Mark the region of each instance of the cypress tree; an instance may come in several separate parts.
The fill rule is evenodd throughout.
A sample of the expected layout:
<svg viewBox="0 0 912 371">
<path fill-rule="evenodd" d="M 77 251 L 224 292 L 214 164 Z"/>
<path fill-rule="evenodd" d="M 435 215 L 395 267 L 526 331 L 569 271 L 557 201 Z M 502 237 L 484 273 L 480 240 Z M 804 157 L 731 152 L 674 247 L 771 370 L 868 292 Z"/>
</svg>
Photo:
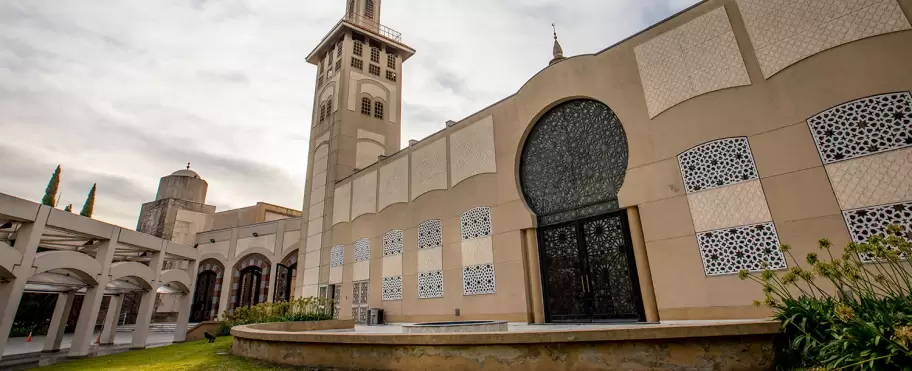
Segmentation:
<svg viewBox="0 0 912 371">
<path fill-rule="evenodd" d="M 47 206 L 56 207 L 56 196 L 58 191 L 61 171 L 61 167 L 62 166 L 58 165 L 55 170 L 46 188 L 45 196 L 42 199 L 42 204 Z"/>
<path fill-rule="evenodd" d="M 87 199 L 79 215 L 91 218 L 94 210 L 95 197 L 96 193 L 96 185 L 98 184 L 94 184 L 90 191 L 88 195 Z"/>
<path fill-rule="evenodd" d="M 66 211 L 72 213 L 72 206 L 74 205 L 70 204 L 69 205 L 65 207 L 64 211 Z"/>
</svg>

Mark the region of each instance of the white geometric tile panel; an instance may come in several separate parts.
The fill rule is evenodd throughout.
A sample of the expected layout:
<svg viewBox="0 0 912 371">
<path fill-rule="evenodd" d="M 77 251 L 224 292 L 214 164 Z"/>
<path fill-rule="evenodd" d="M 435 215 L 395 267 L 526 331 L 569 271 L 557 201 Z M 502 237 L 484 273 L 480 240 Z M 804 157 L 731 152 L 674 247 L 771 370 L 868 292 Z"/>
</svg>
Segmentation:
<svg viewBox="0 0 912 371">
<path fill-rule="evenodd" d="M 397 255 L 401 255 L 403 251 L 403 230 L 391 230 L 384 235 L 383 242 L 383 256 Z"/>
<path fill-rule="evenodd" d="M 353 281 L 368 280 L 370 277 L 370 260 L 366 261 L 362 261 L 356 262 L 352 265 L 353 269 Z"/>
<path fill-rule="evenodd" d="M 329 281 L 330 284 L 334 284 L 341 283 L 342 281 L 342 274 L 343 266 L 338 266 L 330 268 Z"/>
<path fill-rule="evenodd" d="M 757 170 L 747 137 L 733 137 L 720 139 L 701 144 L 678 155 L 678 160 L 685 186 L 686 194 L 724 186 L 759 178 Z"/>
<path fill-rule="evenodd" d="M 769 209 L 759 179 L 712 189 L 700 192 L 687 194 L 695 229 L 698 232 L 758 223 L 772 221 Z"/>
<path fill-rule="evenodd" d="M 355 262 L 364 261 L 370 260 L 371 256 L 371 242 L 370 238 L 363 238 L 356 241 L 354 245 L 354 250 L 353 254 Z"/>
<path fill-rule="evenodd" d="M 786 262 L 782 253 L 779 248 L 779 239 L 773 222 L 697 233 L 697 238 L 706 276 L 729 274 L 737 274 L 740 270 L 757 271 L 768 269 L 780 269 L 787 268 Z"/>
<path fill-rule="evenodd" d="M 833 47 L 876 35 L 910 29 L 910 24 L 896 0 L 844 0 L 840 1 L 826 0 L 779 1 L 761 0 L 736 0 L 743 18 L 763 74 L 767 78 L 787 67 L 803 59 Z"/>
<path fill-rule="evenodd" d="M 464 295 L 492 294 L 496 293 L 496 283 L 495 268 L 493 263 L 487 264 L 463 267 L 463 279 Z"/>
<path fill-rule="evenodd" d="M 430 191 L 440 189 L 447 189 L 446 138 L 441 138 L 416 150 L 411 153 L 411 200 L 415 199 L 419 196 Z"/>
<path fill-rule="evenodd" d="M 491 210 L 490 207 L 477 207 L 467 211 L 460 216 L 461 232 L 461 237 L 464 240 L 486 236 L 490 236 L 492 232 Z"/>
<path fill-rule="evenodd" d="M 909 129 L 912 125 L 912 95 L 908 92 L 899 92 L 872 96 L 854 100 L 826 110 L 812 117 L 807 121 L 819 153 L 824 164 L 828 164 L 871 154 L 912 146 L 912 133 Z"/>
<path fill-rule="evenodd" d="M 442 270 L 442 247 L 427 248 L 418 250 L 418 272 L 426 272 Z"/>
<path fill-rule="evenodd" d="M 344 222 L 350 222 L 351 198 L 351 182 L 347 182 L 347 183 L 337 186 L 334 191 L 333 210 L 333 225 Z"/>
<path fill-rule="evenodd" d="M 338 245 L 331 248 L 330 259 L 330 266 L 335 267 L 340 266 L 344 264 L 344 245 Z"/>
<path fill-rule="evenodd" d="M 484 173 L 496 173 L 493 116 L 489 116 L 458 130 L 450 135 L 450 153 L 451 185 L 452 186 L 471 176 Z"/>
<path fill-rule="evenodd" d="M 491 236 L 477 238 L 463 241 L 461 244 L 462 266 L 469 266 L 482 264 L 493 263 L 494 260 Z"/>
<path fill-rule="evenodd" d="M 382 260 L 382 277 L 401 276 L 402 274 L 402 255 L 398 254 L 400 255 L 384 256 Z"/>
<path fill-rule="evenodd" d="M 393 301 L 402 299 L 402 278 L 400 275 L 395 277 L 383 277 L 382 282 L 382 301 Z"/>
<path fill-rule="evenodd" d="M 419 249 L 429 248 L 442 245 L 442 225 L 441 220 L 429 220 L 420 224 L 418 228 L 418 245 Z"/>
<path fill-rule="evenodd" d="M 905 148 L 829 164 L 825 166 L 841 209 L 845 210 L 912 200 L 912 148 Z"/>
<path fill-rule="evenodd" d="M 409 201 L 408 194 L 408 157 L 404 156 L 382 166 L 379 171 L 379 211 L 390 205 L 397 203 L 404 203 Z"/>
<path fill-rule="evenodd" d="M 843 215 L 850 232 L 853 242 L 865 242 L 872 236 L 876 234 L 881 234 L 886 235 L 886 229 L 889 225 L 893 224 L 905 227 L 906 235 L 902 237 L 908 241 L 912 241 L 912 206 L 912 202 L 897 203 L 844 211 Z M 875 259 L 865 254 L 860 254 L 861 259 L 869 262 Z M 907 256 L 901 255 L 902 259 Z"/>
<path fill-rule="evenodd" d="M 359 177 L 354 179 L 352 191 L 352 220 L 361 215 L 376 212 L 377 190 L 377 171 L 373 170 L 363 174 Z"/>
<path fill-rule="evenodd" d="M 720 6 L 716 9 L 672 30 L 653 38 L 634 48 L 650 118 L 685 100 L 710 92 L 731 87 L 749 85 L 750 80 L 724 6 Z"/>
<path fill-rule="evenodd" d="M 444 296 L 443 279 L 443 271 L 437 270 L 439 271 L 423 272 L 418 272 L 418 296 L 420 299 L 433 298 L 439 298 Z"/>
</svg>

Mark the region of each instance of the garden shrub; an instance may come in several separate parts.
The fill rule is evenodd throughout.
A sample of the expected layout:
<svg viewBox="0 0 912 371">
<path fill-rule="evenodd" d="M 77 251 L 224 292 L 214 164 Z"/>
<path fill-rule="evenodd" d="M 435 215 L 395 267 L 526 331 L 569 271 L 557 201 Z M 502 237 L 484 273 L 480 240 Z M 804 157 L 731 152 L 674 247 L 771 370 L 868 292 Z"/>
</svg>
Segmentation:
<svg viewBox="0 0 912 371">
<path fill-rule="evenodd" d="M 326 308 L 332 308 L 332 300 L 307 296 L 306 298 L 296 298 L 285 302 L 271 303 L 262 303 L 249 307 L 240 307 L 225 311 L 223 315 L 223 327 L 229 329 L 234 326 L 258 323 L 284 322 L 332 320 L 332 316 Z"/>
<path fill-rule="evenodd" d="M 827 370 L 843 369 L 880 370 L 912 370 L 912 271 L 912 265 L 905 257 L 912 257 L 912 246 L 904 236 L 902 227 L 890 226 L 885 235 L 874 235 L 866 243 L 849 243 L 840 257 L 834 257 L 830 251 L 831 243 L 825 239 L 819 240 L 819 247 L 826 257 L 822 258 L 816 253 L 809 253 L 805 260 L 810 269 L 803 268 L 791 253 L 788 245 L 780 246 L 794 264 L 784 272 L 763 271 L 758 274 L 742 271 L 738 274 L 742 279 L 751 279 L 761 284 L 765 295 L 763 302 L 755 301 L 754 305 L 766 305 L 774 310 L 776 319 L 782 322 L 783 337 L 777 341 L 777 362 L 779 369 L 800 369 L 807 368 Z M 835 286 L 835 290 L 822 290 L 818 284 L 826 280 Z"/>
</svg>

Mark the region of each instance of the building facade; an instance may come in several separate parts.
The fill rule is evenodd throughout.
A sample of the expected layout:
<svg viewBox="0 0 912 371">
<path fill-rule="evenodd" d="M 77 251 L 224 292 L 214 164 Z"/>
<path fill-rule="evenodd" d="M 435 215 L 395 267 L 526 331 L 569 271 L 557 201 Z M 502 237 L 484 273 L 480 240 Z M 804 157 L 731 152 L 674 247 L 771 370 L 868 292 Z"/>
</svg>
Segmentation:
<svg viewBox="0 0 912 371">
<path fill-rule="evenodd" d="M 274 301 L 276 284 L 296 296 L 335 297 L 337 317 L 365 321 L 368 308 L 383 308 L 388 321 L 487 319 L 536 322 L 638 321 L 755 318 L 770 314 L 750 304 L 763 296 L 758 286 L 738 279 L 737 271 L 789 268 L 778 246 L 790 244 L 798 257 L 816 249 L 816 240 L 827 236 L 838 247 L 882 231 L 887 224 L 912 225 L 912 68 L 911 0 L 773 2 L 754 0 L 706 0 L 599 53 L 564 58 L 555 36 L 554 59 L 514 94 L 458 122 L 449 122 L 437 132 L 400 150 L 403 63 L 415 53 L 396 32 L 380 24 L 380 0 L 348 0 L 345 15 L 307 58 L 318 70 L 302 218 L 198 234 L 196 243 L 218 278 L 207 297 L 222 309 L 252 302 L 251 296 Z M 274 277 L 294 264 L 294 279 Z"/>
</svg>

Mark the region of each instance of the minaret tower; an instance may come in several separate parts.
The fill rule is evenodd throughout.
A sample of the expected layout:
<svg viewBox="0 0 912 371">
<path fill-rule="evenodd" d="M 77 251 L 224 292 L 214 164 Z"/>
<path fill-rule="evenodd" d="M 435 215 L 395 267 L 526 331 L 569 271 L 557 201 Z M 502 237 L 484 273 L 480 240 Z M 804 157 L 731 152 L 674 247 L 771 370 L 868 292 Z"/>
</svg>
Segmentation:
<svg viewBox="0 0 912 371">
<path fill-rule="evenodd" d="M 307 57 L 307 62 L 317 66 L 306 189 L 303 210 L 307 216 L 303 222 L 307 228 L 305 248 L 300 251 L 300 258 L 314 258 L 319 245 L 325 249 L 329 247 L 333 204 L 334 183 L 378 161 L 378 157 L 395 153 L 400 149 L 403 62 L 415 54 L 415 50 L 403 43 L 399 32 L 380 24 L 381 0 L 346 0 L 343 16 Z M 316 282 L 311 279 L 316 276 L 305 271 L 298 287 L 303 287 L 303 292 L 296 294 L 307 296 L 316 295 Z M 304 252 L 312 252 L 309 257 Z"/>
</svg>

